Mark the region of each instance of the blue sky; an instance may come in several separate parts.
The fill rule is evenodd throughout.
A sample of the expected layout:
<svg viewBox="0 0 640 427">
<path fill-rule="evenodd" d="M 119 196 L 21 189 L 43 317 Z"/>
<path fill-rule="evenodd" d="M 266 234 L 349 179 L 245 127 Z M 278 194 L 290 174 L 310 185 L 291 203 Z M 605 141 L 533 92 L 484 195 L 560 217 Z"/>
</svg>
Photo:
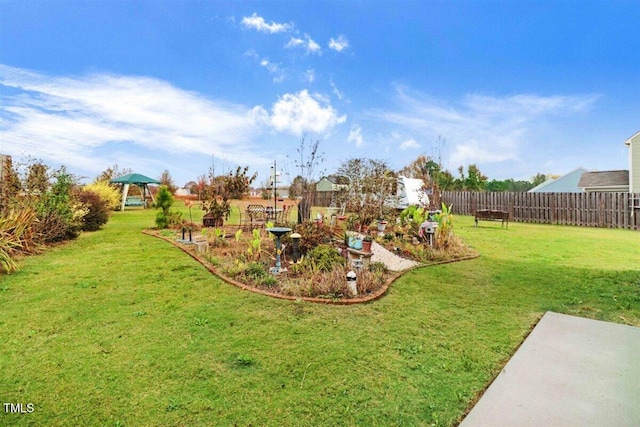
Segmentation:
<svg viewBox="0 0 640 427">
<path fill-rule="evenodd" d="M 292 180 L 300 139 L 319 140 L 326 159 L 319 169 L 330 173 L 351 156 L 382 159 L 398 170 L 421 154 L 437 155 L 438 135 L 446 140 L 440 151 L 443 165 L 456 175 L 458 166 L 476 163 L 489 179 L 529 179 L 537 173 L 564 174 L 580 166 L 592 170 L 627 169 L 629 160 L 623 141 L 640 129 L 640 1 L 268 1 L 26 1 L 0 0 L 0 152 L 20 158 L 35 156 L 55 167 L 64 164 L 75 174 L 92 178 L 113 163 L 156 178 L 167 168 L 180 186 L 206 172 L 212 161 L 219 173 L 239 165 L 249 165 L 263 183 L 274 160 Z"/>
</svg>

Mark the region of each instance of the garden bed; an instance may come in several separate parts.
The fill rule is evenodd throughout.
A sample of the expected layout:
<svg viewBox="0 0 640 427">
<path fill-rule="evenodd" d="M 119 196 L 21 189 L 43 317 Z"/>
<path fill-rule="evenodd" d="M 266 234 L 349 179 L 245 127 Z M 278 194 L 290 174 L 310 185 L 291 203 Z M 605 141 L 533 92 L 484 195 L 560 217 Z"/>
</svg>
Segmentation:
<svg viewBox="0 0 640 427">
<path fill-rule="evenodd" d="M 275 265 L 275 239 L 264 229 L 247 232 L 239 231 L 237 227 L 201 228 L 192 232 L 192 243 L 188 242 L 189 236 L 186 232 L 184 241 L 181 230 L 167 230 L 147 229 L 144 233 L 167 241 L 180 248 L 202 264 L 210 271 L 232 285 L 265 295 L 285 299 L 337 304 L 351 304 L 371 301 L 384 295 L 390 284 L 408 270 L 429 264 L 449 262 L 478 257 L 476 252 L 470 250 L 453 258 L 434 260 L 418 260 L 409 268 L 399 271 L 392 271 L 383 262 L 373 262 L 369 267 L 356 270 L 356 295 L 347 285 L 347 274 L 352 268 L 346 261 L 346 249 L 331 231 L 313 225 L 316 236 L 300 242 L 303 249 L 308 250 L 307 257 L 292 264 L 291 241 L 285 238 L 280 274 L 272 274 L 269 269 Z M 390 256 L 400 261 L 399 251 L 389 252 L 378 244 L 377 250 L 386 252 L 386 261 Z M 395 242 L 386 241 L 387 247 Z M 326 240 L 320 240 L 324 234 Z M 312 246 L 312 250 L 303 246 Z"/>
</svg>

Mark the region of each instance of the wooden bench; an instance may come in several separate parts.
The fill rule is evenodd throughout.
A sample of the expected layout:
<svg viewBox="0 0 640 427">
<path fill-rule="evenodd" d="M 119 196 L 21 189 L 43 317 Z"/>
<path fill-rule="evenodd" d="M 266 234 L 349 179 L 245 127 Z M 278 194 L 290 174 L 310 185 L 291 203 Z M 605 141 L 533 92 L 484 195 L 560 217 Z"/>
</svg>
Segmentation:
<svg viewBox="0 0 640 427">
<path fill-rule="evenodd" d="M 500 221 L 502 222 L 501 226 L 504 227 L 506 221 L 506 228 L 508 228 L 509 213 L 505 211 L 483 209 L 485 210 L 476 210 L 475 215 L 475 227 L 478 227 L 478 220 L 487 220 Z"/>
<path fill-rule="evenodd" d="M 143 201 L 141 197 L 137 196 L 127 196 L 125 200 L 125 206 L 146 206 L 145 201 Z"/>
</svg>

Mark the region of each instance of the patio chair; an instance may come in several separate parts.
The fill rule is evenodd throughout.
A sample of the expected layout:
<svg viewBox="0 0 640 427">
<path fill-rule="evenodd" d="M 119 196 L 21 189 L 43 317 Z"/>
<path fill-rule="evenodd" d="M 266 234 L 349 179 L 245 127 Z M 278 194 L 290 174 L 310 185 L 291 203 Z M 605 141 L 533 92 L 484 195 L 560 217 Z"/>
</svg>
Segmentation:
<svg viewBox="0 0 640 427">
<path fill-rule="evenodd" d="M 245 212 L 244 214 L 240 206 L 238 206 L 239 216 L 238 223 L 238 227 L 243 230 L 246 231 L 250 228 L 250 216 Z"/>
<path fill-rule="evenodd" d="M 265 206 L 261 205 L 254 205 L 252 204 L 247 206 L 247 215 L 249 218 L 249 224 L 251 229 L 259 227 L 261 228 L 265 226 L 266 220 L 266 211 Z"/>
<path fill-rule="evenodd" d="M 284 206 L 281 212 L 279 212 L 277 222 L 282 223 L 280 224 L 285 224 L 289 223 L 290 219 L 290 214 L 292 210 L 293 206 L 294 205 L 286 205 L 288 206 Z"/>
</svg>

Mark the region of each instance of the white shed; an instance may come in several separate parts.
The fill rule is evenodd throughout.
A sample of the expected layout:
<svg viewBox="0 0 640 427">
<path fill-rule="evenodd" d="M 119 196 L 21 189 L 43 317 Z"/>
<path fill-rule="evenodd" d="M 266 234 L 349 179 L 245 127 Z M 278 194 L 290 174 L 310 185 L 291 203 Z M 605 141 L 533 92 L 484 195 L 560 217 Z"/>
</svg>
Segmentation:
<svg viewBox="0 0 640 427">
<path fill-rule="evenodd" d="M 424 184 L 421 179 L 409 178 L 400 175 L 398 178 L 395 204 L 397 209 L 404 209 L 411 205 L 421 206 L 425 206 L 429 204 L 429 198 L 427 193 L 423 188 Z"/>
</svg>

